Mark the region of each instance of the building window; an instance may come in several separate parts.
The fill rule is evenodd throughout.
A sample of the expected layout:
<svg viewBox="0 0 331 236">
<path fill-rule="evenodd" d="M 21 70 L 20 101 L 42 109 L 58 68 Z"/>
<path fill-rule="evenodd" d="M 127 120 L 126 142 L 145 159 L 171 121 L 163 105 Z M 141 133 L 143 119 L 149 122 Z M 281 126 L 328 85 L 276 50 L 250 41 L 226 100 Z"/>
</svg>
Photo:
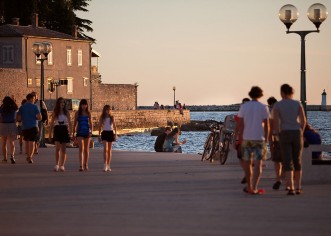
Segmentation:
<svg viewBox="0 0 331 236">
<path fill-rule="evenodd" d="M 73 92 L 73 78 L 69 77 L 67 79 L 67 92 L 68 94 L 72 94 Z"/>
<path fill-rule="evenodd" d="M 84 77 L 83 79 L 83 83 L 84 87 L 87 87 L 88 86 L 89 78 Z"/>
<path fill-rule="evenodd" d="M 28 81 L 28 85 L 29 87 L 32 86 L 32 78 L 28 78 L 27 83 Z"/>
<path fill-rule="evenodd" d="M 41 82 L 40 78 L 35 78 L 36 86 L 36 87 L 40 87 L 40 82 Z"/>
<path fill-rule="evenodd" d="M 70 66 L 72 65 L 72 53 L 71 48 L 67 48 L 67 65 Z"/>
<path fill-rule="evenodd" d="M 2 48 L 2 53 L 3 63 L 6 64 L 13 64 L 14 62 L 14 46 L 12 45 L 3 45 Z"/>
<path fill-rule="evenodd" d="M 53 52 L 52 51 L 48 54 L 47 59 L 48 59 L 47 62 L 48 60 L 48 65 L 53 65 Z"/>
<path fill-rule="evenodd" d="M 78 51 L 78 66 L 82 66 L 82 55 L 83 57 L 82 51 L 80 48 Z"/>
</svg>

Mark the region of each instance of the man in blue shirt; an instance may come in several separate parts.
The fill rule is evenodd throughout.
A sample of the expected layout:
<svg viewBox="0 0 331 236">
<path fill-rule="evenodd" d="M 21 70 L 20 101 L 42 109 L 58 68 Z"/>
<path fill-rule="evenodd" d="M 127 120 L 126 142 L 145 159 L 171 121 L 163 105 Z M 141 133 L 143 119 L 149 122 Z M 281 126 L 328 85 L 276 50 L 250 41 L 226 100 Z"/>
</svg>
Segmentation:
<svg viewBox="0 0 331 236">
<path fill-rule="evenodd" d="M 18 112 L 17 115 L 17 121 L 22 122 L 22 131 L 24 139 L 26 142 L 26 149 L 27 157 L 26 159 L 28 163 L 33 163 L 32 157 L 33 157 L 35 145 L 35 141 L 37 137 L 38 133 L 38 120 L 41 120 L 42 118 L 41 114 L 38 108 L 34 103 L 35 97 L 33 94 L 28 94 L 26 98 L 27 102 L 20 107 Z"/>
</svg>

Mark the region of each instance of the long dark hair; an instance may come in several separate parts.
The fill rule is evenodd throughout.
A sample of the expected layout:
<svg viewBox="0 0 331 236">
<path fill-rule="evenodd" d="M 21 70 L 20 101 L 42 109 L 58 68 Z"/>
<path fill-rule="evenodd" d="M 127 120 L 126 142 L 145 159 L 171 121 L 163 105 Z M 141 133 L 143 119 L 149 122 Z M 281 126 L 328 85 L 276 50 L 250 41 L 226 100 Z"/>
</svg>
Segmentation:
<svg viewBox="0 0 331 236">
<path fill-rule="evenodd" d="M 174 136 L 178 133 L 180 132 L 179 128 L 174 128 L 166 137 L 166 139 L 172 138 Z"/>
<path fill-rule="evenodd" d="M 15 102 L 11 97 L 7 96 L 5 96 L 2 102 L 1 109 L 2 109 L 4 113 L 8 114 L 9 113 L 17 110 L 18 108 L 17 104 Z"/>
<path fill-rule="evenodd" d="M 58 117 L 61 111 L 61 106 L 62 105 L 60 105 L 63 101 L 65 105 L 65 101 L 63 97 L 60 97 L 56 100 L 56 104 L 54 109 L 53 112 L 54 117 Z M 67 111 L 66 104 L 63 108 L 63 112 L 66 116 L 68 113 L 68 109 Z"/>
<path fill-rule="evenodd" d="M 81 116 L 83 112 L 82 105 L 87 105 L 86 110 L 86 111 L 88 114 L 89 116 L 90 114 L 90 113 L 87 100 L 85 99 L 81 99 L 83 100 L 80 100 L 78 112 L 78 115 Z"/>
<path fill-rule="evenodd" d="M 108 116 L 108 113 L 105 111 L 110 110 L 110 105 L 105 105 L 103 108 L 103 110 L 101 116 L 102 122 L 104 122 L 104 121 Z M 110 115 L 110 119 L 113 123 L 114 120 L 114 117 L 110 114 L 109 115 Z"/>
</svg>

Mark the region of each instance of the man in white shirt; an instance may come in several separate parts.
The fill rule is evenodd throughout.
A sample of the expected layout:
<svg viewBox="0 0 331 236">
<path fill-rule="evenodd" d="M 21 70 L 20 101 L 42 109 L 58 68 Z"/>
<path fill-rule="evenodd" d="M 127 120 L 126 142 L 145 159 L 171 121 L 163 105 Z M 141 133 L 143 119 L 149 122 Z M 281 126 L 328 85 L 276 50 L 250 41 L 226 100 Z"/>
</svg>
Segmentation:
<svg viewBox="0 0 331 236">
<path fill-rule="evenodd" d="M 244 192 L 255 194 L 263 194 L 264 190 L 262 189 L 258 190 L 258 186 L 262 172 L 262 160 L 265 160 L 266 154 L 267 153 L 266 142 L 268 141 L 269 129 L 269 118 L 270 114 L 267 106 L 258 101 L 263 95 L 262 89 L 256 86 L 253 86 L 250 91 L 249 94 L 252 100 L 241 105 L 238 115 L 239 119 L 238 125 L 239 135 L 242 136 L 238 139 L 243 140 L 242 145 L 242 150 L 244 165 L 245 176 L 247 181 L 247 187 L 244 188 Z M 254 164 L 254 172 L 253 169 L 253 162 Z"/>
</svg>

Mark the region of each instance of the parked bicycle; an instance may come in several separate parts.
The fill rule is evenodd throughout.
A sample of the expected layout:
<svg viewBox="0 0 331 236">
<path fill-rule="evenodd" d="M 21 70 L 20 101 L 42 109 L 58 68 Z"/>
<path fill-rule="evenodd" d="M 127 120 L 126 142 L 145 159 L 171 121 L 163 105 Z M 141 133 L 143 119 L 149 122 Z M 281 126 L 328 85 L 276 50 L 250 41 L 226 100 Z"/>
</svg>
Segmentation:
<svg viewBox="0 0 331 236">
<path fill-rule="evenodd" d="M 214 160 L 213 155 L 215 148 L 216 150 L 216 145 L 218 145 L 218 141 L 220 138 L 220 130 L 221 124 L 219 123 L 215 124 L 217 125 L 213 124 L 211 127 L 211 132 L 207 137 L 206 141 L 204 145 L 204 150 L 202 156 L 201 161 L 208 160 L 211 162 L 215 161 Z"/>
<path fill-rule="evenodd" d="M 208 136 L 204 146 L 204 150 L 201 161 L 208 160 L 212 163 L 215 159 L 219 159 L 221 165 L 224 165 L 227 159 L 230 147 L 233 142 L 235 126 L 236 125 L 235 120 L 235 115 L 227 115 L 222 126 L 220 122 L 217 127 L 213 126 L 211 132 Z"/>
</svg>

